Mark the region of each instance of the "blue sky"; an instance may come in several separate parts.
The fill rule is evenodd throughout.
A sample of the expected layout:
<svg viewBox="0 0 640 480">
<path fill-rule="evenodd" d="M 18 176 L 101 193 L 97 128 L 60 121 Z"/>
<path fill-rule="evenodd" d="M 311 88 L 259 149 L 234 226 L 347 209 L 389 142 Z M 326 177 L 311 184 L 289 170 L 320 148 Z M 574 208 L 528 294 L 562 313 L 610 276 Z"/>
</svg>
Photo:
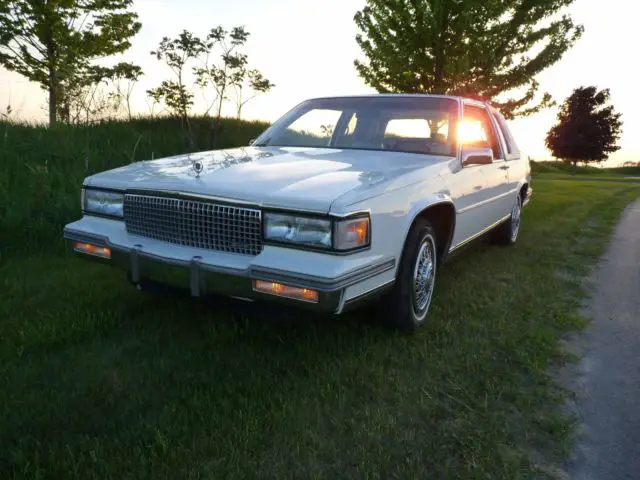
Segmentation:
<svg viewBox="0 0 640 480">
<path fill-rule="evenodd" d="M 243 24 L 251 34 L 246 50 L 250 63 L 277 85 L 273 91 L 250 102 L 245 108 L 243 116 L 273 121 L 301 100 L 315 96 L 368 93 L 373 91 L 358 78 L 352 61 L 361 55 L 355 40 L 356 28 L 352 20 L 354 13 L 365 4 L 365 0 L 240 0 L 230 1 L 180 0 L 135 0 L 135 6 L 143 24 L 142 30 L 133 41 L 134 45 L 123 57 L 143 66 L 146 76 L 136 87 L 134 107 L 141 112 L 148 111 L 144 91 L 169 77 L 169 72 L 149 54 L 163 36 L 175 36 L 184 28 L 204 36 L 210 28 L 219 25 L 229 28 Z M 637 34 L 640 5 L 634 0 L 577 0 L 569 10 L 575 21 L 585 26 L 585 34 L 576 46 L 557 64 L 538 77 L 542 89 L 549 92 L 560 102 L 578 85 L 595 85 L 601 88 L 610 88 L 614 105 L 623 114 L 624 130 L 620 151 L 611 158 L 610 165 L 629 160 L 640 161 L 640 101 L 638 97 Z M 10 103 L 20 119 L 42 120 L 46 118 L 45 95 L 39 88 L 16 75 L 0 70 L 0 110 Z M 544 135 L 555 120 L 556 110 L 552 109 L 536 115 L 510 122 L 521 147 L 534 158 L 545 159 L 551 157 L 544 147 Z M 200 94 L 196 94 L 199 108 L 204 104 Z M 231 115 L 233 106 L 229 103 L 227 112 Z"/>
</svg>

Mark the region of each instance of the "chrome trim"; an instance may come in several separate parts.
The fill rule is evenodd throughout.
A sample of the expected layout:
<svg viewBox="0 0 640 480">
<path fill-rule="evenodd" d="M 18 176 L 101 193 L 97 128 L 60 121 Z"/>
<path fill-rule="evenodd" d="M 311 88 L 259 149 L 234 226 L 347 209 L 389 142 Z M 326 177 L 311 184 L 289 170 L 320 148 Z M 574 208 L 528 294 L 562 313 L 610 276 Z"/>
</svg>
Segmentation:
<svg viewBox="0 0 640 480">
<path fill-rule="evenodd" d="M 518 191 L 517 188 L 501 194 L 497 196 L 487 199 L 457 210 L 456 213 L 461 214 L 468 211 L 481 206 L 485 205 L 503 198 L 514 193 Z"/>
<path fill-rule="evenodd" d="M 360 209 L 351 211 L 344 213 L 327 210 L 322 210 L 284 206 L 267 203 L 254 202 L 228 197 L 223 197 L 211 195 L 172 190 L 150 189 L 135 189 L 121 190 L 119 192 L 138 195 L 143 195 L 169 197 L 184 198 L 229 204 L 241 205 L 248 208 L 283 211 L 305 214 L 326 216 L 338 218 L 342 218 L 364 214 L 371 214 L 371 209 Z"/>
<path fill-rule="evenodd" d="M 327 210 L 323 210 L 305 209 L 293 207 L 285 207 L 269 204 L 262 204 L 259 208 L 266 210 L 281 212 L 286 212 L 305 215 L 306 214 L 314 216 L 319 216 L 326 217 L 331 214 Z"/>
<path fill-rule="evenodd" d="M 345 213 L 333 212 L 329 212 L 328 215 L 335 218 L 340 219 L 346 219 L 352 217 L 363 216 L 367 216 L 371 217 L 371 208 L 367 209 L 363 209 L 350 211 Z"/>
<path fill-rule="evenodd" d="M 387 272 L 395 267 L 395 259 L 388 259 L 344 274 L 339 277 L 331 279 L 310 275 L 294 273 L 275 269 L 271 269 L 260 267 L 250 267 L 250 274 L 253 279 L 264 280 L 270 280 L 301 288 L 309 288 L 321 291 L 329 291 L 346 288 L 380 274 Z"/>
<path fill-rule="evenodd" d="M 466 245 L 485 234 L 502 223 L 510 218 L 510 213 L 493 224 L 487 227 L 486 228 L 470 237 L 465 240 L 450 248 L 449 253 L 452 253 L 458 249 Z"/>
<path fill-rule="evenodd" d="M 151 189 L 145 189 L 133 188 L 131 189 L 127 189 L 126 193 L 129 194 L 139 195 L 156 196 L 175 198 L 182 198 L 196 200 L 203 200 L 212 202 L 216 202 L 239 205 L 252 208 L 260 208 L 260 205 L 256 203 L 228 197 L 222 197 L 205 194 L 199 194 L 182 191 L 173 190 Z"/>
</svg>

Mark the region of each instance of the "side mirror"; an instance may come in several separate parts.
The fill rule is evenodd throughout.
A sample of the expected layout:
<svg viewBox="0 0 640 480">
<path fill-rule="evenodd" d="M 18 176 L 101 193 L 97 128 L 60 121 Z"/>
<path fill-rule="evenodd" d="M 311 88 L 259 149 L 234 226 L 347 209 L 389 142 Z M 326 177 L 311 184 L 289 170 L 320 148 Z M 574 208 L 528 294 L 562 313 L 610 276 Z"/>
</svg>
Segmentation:
<svg viewBox="0 0 640 480">
<path fill-rule="evenodd" d="M 489 147 L 468 147 L 464 146 L 462 150 L 462 166 L 477 165 L 485 165 L 493 163 L 493 150 Z"/>
</svg>

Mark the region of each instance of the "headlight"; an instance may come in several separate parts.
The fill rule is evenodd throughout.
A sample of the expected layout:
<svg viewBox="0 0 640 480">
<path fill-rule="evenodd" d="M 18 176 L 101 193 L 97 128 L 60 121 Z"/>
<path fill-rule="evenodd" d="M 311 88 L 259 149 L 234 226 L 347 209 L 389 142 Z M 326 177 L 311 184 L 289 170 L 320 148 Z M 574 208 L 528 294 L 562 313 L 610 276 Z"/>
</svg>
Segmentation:
<svg viewBox="0 0 640 480">
<path fill-rule="evenodd" d="M 328 219 L 322 219 L 284 214 L 265 213 L 264 222 L 264 231 L 265 239 L 275 241 L 330 249 L 332 246 L 332 234 L 331 221 Z"/>
<path fill-rule="evenodd" d="M 264 234 L 265 240 L 295 244 L 303 246 L 319 248 L 330 250 L 345 251 L 366 247 L 370 244 L 370 222 L 368 216 L 334 221 L 328 218 L 317 218 L 287 214 L 265 213 L 264 218 Z"/>
<path fill-rule="evenodd" d="M 118 192 L 89 188 L 83 189 L 82 202 L 83 210 L 88 213 L 116 217 L 123 217 L 123 207 L 124 193 Z"/>
</svg>

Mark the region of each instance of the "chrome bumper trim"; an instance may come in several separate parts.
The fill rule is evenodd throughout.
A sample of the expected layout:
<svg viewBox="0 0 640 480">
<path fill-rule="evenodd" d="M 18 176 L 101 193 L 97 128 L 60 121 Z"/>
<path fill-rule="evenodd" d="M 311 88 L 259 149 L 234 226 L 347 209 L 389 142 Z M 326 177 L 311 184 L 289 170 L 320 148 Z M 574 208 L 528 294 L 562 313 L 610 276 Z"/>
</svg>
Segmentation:
<svg viewBox="0 0 640 480">
<path fill-rule="evenodd" d="M 363 281 L 392 269 L 395 267 L 395 259 L 389 259 L 360 269 L 356 271 L 347 273 L 339 277 L 332 279 L 290 272 L 274 269 L 263 268 L 259 267 L 250 269 L 249 273 L 252 278 L 260 280 L 270 280 L 283 283 L 302 288 L 311 288 L 320 291 L 332 291 L 345 288 Z"/>
<path fill-rule="evenodd" d="M 140 245 L 128 248 L 111 244 L 107 237 L 76 231 L 65 227 L 64 238 L 68 240 L 89 243 L 99 246 L 110 248 L 112 252 L 111 260 L 98 259 L 104 264 L 111 265 L 128 272 L 131 282 L 135 284 L 154 283 L 177 287 L 188 291 L 194 297 L 215 294 L 231 297 L 241 297 L 253 300 L 268 300 L 335 314 L 340 306 L 345 288 L 395 268 L 395 259 L 388 259 L 331 279 L 281 270 L 261 267 L 251 267 L 247 269 L 236 269 L 205 264 L 201 263 L 201 257 L 195 256 L 188 260 L 180 260 L 160 256 L 143 251 Z M 314 304 L 261 293 L 253 290 L 253 280 L 275 281 L 296 287 L 313 289 L 319 291 L 319 302 Z M 77 254 L 88 259 L 87 255 Z"/>
</svg>

